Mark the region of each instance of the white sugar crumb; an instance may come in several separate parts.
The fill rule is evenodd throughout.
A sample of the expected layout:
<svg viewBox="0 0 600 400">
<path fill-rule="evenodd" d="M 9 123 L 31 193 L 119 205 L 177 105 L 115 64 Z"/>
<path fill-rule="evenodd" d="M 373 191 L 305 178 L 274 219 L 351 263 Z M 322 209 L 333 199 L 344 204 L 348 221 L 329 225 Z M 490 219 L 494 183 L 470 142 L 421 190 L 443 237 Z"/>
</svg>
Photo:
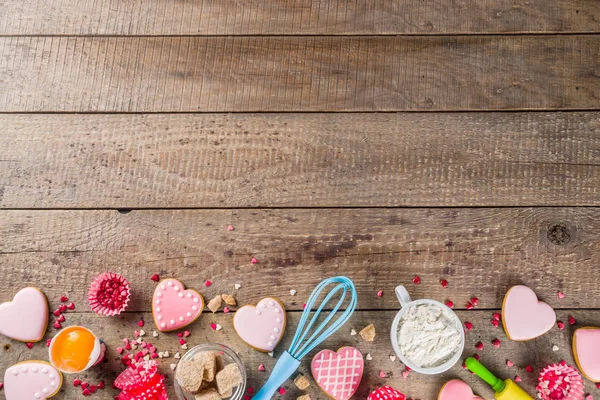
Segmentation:
<svg viewBox="0 0 600 400">
<path fill-rule="evenodd" d="M 367 361 L 369 361 L 373 360 L 372 356 L 370 355 L 372 354 L 367 354 L 366 357 L 365 357 Z"/>
<path fill-rule="evenodd" d="M 553 345 L 552 350 L 555 352 L 559 350 L 559 347 L 557 345 Z"/>
<path fill-rule="evenodd" d="M 297 291 L 292 289 L 291 291 L 290 289 L 290 295 L 293 296 L 297 293 Z"/>
<path fill-rule="evenodd" d="M 176 364 L 170 364 L 170 368 L 171 370 L 175 370 L 177 366 Z"/>
<path fill-rule="evenodd" d="M 429 368 L 438 366 L 446 362 L 457 352 L 461 342 L 461 335 L 454 317 L 445 310 L 433 304 L 422 304 L 409 308 L 400 320 L 398 332 L 398 343 L 401 351 L 407 359 L 422 368 Z"/>
<path fill-rule="evenodd" d="M 357 331 L 355 329 L 351 329 L 350 334 L 351 336 L 355 336 L 357 335 Z"/>
<path fill-rule="evenodd" d="M 241 288 L 241 284 L 237 283 L 235 284 L 234 285 L 234 289 L 237 290 Z"/>
<path fill-rule="evenodd" d="M 394 355 L 390 356 L 390 360 L 393 362 L 397 361 L 396 360 L 396 356 L 392 356 Z"/>
</svg>

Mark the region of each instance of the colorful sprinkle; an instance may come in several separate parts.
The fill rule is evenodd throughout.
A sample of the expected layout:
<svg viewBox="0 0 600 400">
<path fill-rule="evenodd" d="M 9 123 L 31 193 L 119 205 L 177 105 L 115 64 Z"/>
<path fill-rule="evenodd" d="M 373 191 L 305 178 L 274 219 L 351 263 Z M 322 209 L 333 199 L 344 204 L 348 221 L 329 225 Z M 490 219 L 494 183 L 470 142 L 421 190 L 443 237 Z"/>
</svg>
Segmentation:
<svg viewBox="0 0 600 400">
<path fill-rule="evenodd" d="M 440 282 L 440 283 L 443 288 L 447 288 L 448 284 L 448 281 L 444 279 L 443 278 Z"/>
<path fill-rule="evenodd" d="M 418 284 L 422 283 L 421 282 L 421 279 L 418 275 L 413 278 L 413 283 Z"/>
<path fill-rule="evenodd" d="M 153 274 L 150 279 L 155 282 L 158 282 L 160 279 L 159 275 L 157 274 Z"/>
</svg>

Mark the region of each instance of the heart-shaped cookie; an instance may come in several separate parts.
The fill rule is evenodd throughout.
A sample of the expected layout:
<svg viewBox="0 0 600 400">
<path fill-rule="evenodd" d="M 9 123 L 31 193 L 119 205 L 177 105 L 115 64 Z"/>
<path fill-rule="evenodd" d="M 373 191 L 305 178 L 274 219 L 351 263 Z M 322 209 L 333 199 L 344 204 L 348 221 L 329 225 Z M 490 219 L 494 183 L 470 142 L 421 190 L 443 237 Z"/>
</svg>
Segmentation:
<svg viewBox="0 0 600 400">
<path fill-rule="evenodd" d="M 48 322 L 48 305 L 46 297 L 39 289 L 32 287 L 28 287 L 21 290 L 16 294 L 11 302 L 7 302 L 0 304 L 0 334 L 19 341 L 26 342 L 38 342 L 43 338 Z"/>
<path fill-rule="evenodd" d="M 60 390 L 62 383 L 62 374 L 48 363 L 41 361 L 27 361 L 13 365 L 6 370 L 4 378 L 4 389 L 6 400 L 21 400 L 28 399 L 37 400 L 49 398 L 54 395 Z"/>
<path fill-rule="evenodd" d="M 153 318 L 156 326 L 161 332 L 171 332 L 182 328 L 194 322 L 201 314 L 205 305 L 203 297 L 200 293 L 192 289 L 185 289 L 183 284 L 179 281 L 175 279 L 166 279 L 159 282 L 154 292 L 152 303 Z"/>
<path fill-rule="evenodd" d="M 553 327 L 556 322 L 556 315 L 554 310 L 546 303 L 539 301 L 535 293 L 529 288 L 525 286 L 519 285 L 509 289 L 505 296 L 502 309 L 502 320 L 504 329 L 508 337 L 515 341 L 525 341 L 533 339 L 546 333 Z"/>
<path fill-rule="evenodd" d="M 234 314 L 233 323 L 234 328 L 242 340 L 257 350 L 264 352 L 269 352 L 273 351 L 281 339 L 286 326 L 286 314 L 283 304 L 278 300 L 274 298 L 263 298 L 256 306 L 248 305 L 242 307 Z"/>
<path fill-rule="evenodd" d="M 315 355 L 311 363 L 311 372 L 318 386 L 330 397 L 335 400 L 347 400 L 351 398 L 357 390 L 362 378 L 364 370 L 364 361 L 361 352 L 355 348 L 351 347 L 342 347 L 336 352 L 329 350 L 323 350 Z"/>
<path fill-rule="evenodd" d="M 475 395 L 469 385 L 462 380 L 454 379 L 444 384 L 440 391 L 438 396 L 438 400 L 483 400 L 482 398 Z"/>
<path fill-rule="evenodd" d="M 576 363 L 579 369 L 585 377 L 593 382 L 600 382 L 600 328 L 594 327 L 584 327 L 576 330 L 573 337 L 573 351 Z"/>
</svg>

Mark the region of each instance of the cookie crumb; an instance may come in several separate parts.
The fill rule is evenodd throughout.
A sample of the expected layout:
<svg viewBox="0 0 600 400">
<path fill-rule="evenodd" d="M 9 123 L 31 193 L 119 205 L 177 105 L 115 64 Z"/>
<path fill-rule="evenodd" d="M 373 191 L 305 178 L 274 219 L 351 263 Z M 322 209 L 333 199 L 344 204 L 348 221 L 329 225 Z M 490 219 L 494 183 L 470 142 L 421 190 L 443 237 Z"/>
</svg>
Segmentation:
<svg viewBox="0 0 600 400">
<path fill-rule="evenodd" d="M 234 288 L 235 290 L 239 290 L 241 288 L 241 284 L 237 283 L 235 285 L 234 283 Z"/>
<path fill-rule="evenodd" d="M 359 332 L 360 335 L 363 339 L 364 340 L 368 342 L 373 342 L 376 336 L 376 332 L 375 328 L 373 324 L 370 324 Z"/>
<path fill-rule="evenodd" d="M 352 336 L 356 336 L 358 334 L 355 329 L 351 329 L 350 334 Z"/>
<path fill-rule="evenodd" d="M 297 293 L 297 291 L 293 289 L 290 290 L 290 295 L 293 296 Z"/>
<path fill-rule="evenodd" d="M 226 294 L 222 294 L 221 297 L 224 302 L 228 305 L 232 306 L 236 306 L 237 304 L 237 302 L 235 298 L 231 295 Z"/>
<path fill-rule="evenodd" d="M 301 390 L 305 390 L 310 386 L 310 382 L 308 378 L 306 376 L 302 375 L 298 375 L 294 380 L 294 384 Z"/>
<path fill-rule="evenodd" d="M 367 361 L 372 361 L 373 359 L 370 353 L 368 353 L 365 358 L 366 358 Z"/>
</svg>

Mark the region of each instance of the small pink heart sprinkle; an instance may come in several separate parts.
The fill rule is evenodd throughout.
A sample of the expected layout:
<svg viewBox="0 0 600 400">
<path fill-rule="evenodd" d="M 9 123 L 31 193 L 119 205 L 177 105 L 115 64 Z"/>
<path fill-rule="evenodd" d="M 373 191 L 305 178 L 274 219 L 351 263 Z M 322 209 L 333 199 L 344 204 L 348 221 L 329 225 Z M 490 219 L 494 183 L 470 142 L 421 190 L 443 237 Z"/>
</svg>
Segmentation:
<svg viewBox="0 0 600 400">
<path fill-rule="evenodd" d="M 140 334 L 139 331 L 134 331 L 134 337 L 137 337 L 135 338 L 139 337 Z"/>
<path fill-rule="evenodd" d="M 58 309 L 54 311 L 53 314 L 53 315 L 57 317 L 61 315 L 61 311 L 62 310 Z"/>
<path fill-rule="evenodd" d="M 151 358 L 156 358 L 160 356 L 155 352 L 151 354 Z"/>
<path fill-rule="evenodd" d="M 422 283 L 421 282 L 421 279 L 417 274 L 413 279 L 413 283 L 418 284 Z"/>
<path fill-rule="evenodd" d="M 28 342 L 27 341 L 26 346 L 28 349 L 32 349 L 34 347 L 34 343 Z"/>
<path fill-rule="evenodd" d="M 249 394 L 253 394 L 255 389 L 253 387 L 249 387 L 247 390 L 247 391 Z"/>
<path fill-rule="evenodd" d="M 251 260 L 252 265 L 253 264 L 257 264 L 258 262 L 258 260 L 257 259 L 253 257 Z"/>
<path fill-rule="evenodd" d="M 230 311 L 230 309 L 226 306 L 225 308 L 224 306 L 223 312 L 225 313 L 229 313 Z"/>
<path fill-rule="evenodd" d="M 576 324 L 576 322 L 575 318 L 569 315 L 568 317 L 568 321 L 570 325 L 572 325 Z"/>
<path fill-rule="evenodd" d="M 306 305 L 305 302 L 302 306 L 303 310 L 306 309 Z"/>
<path fill-rule="evenodd" d="M 105 388 L 105 383 L 103 380 L 99 382 L 97 386 L 98 388 L 103 389 Z"/>
<path fill-rule="evenodd" d="M 562 321 L 557 321 L 557 326 L 560 330 L 564 329 L 565 325 Z"/>
<path fill-rule="evenodd" d="M 66 321 L 66 319 L 64 315 L 62 313 L 57 319 L 58 322 L 62 322 L 61 323 Z"/>
<path fill-rule="evenodd" d="M 593 396 L 591 394 L 587 394 L 585 397 L 585 400 L 593 400 Z"/>
<path fill-rule="evenodd" d="M 67 306 L 63 304 L 61 304 L 58 309 L 59 309 L 61 313 L 66 311 L 67 310 Z"/>
<path fill-rule="evenodd" d="M 495 338 L 492 342 L 493 346 L 498 348 L 502 345 L 501 344 L 500 340 L 496 339 Z"/>
<path fill-rule="evenodd" d="M 147 343 L 142 341 L 142 343 L 140 344 L 142 348 L 147 348 Z"/>
<path fill-rule="evenodd" d="M 509 359 L 508 361 L 507 359 L 506 364 L 508 367 L 512 367 L 514 365 Z"/>
<path fill-rule="evenodd" d="M 189 337 L 191 334 L 189 331 L 185 330 L 183 333 L 183 337 Z"/>
<path fill-rule="evenodd" d="M 479 302 L 479 299 L 477 297 L 473 297 L 470 301 L 474 306 L 477 306 Z"/>
<path fill-rule="evenodd" d="M 265 367 L 264 364 L 260 364 L 258 367 L 258 371 L 264 372 L 265 371 Z"/>
<path fill-rule="evenodd" d="M 465 322 L 464 324 L 467 330 L 469 331 L 473 329 L 473 324 L 470 322 Z"/>
<path fill-rule="evenodd" d="M 119 354 L 122 354 L 124 350 L 122 347 L 117 347 L 116 350 Z"/>
<path fill-rule="evenodd" d="M 515 376 L 515 377 L 514 381 L 517 382 L 522 382 L 522 378 L 519 376 Z"/>
<path fill-rule="evenodd" d="M 181 338 L 179 342 L 180 344 L 181 345 L 182 345 L 186 344 L 186 340 L 182 339 Z"/>
<path fill-rule="evenodd" d="M 443 278 L 440 282 L 441 286 L 444 288 L 446 288 L 448 285 L 448 281 L 444 279 Z"/>
<path fill-rule="evenodd" d="M 598 389 L 600 389 L 600 382 L 595 384 Z"/>
<path fill-rule="evenodd" d="M 383 295 L 383 291 L 381 290 L 377 292 L 377 297 L 382 297 Z"/>
<path fill-rule="evenodd" d="M 565 294 L 563 292 L 559 291 L 557 293 L 558 298 L 561 299 L 565 298 Z"/>
<path fill-rule="evenodd" d="M 60 301 L 63 303 L 70 301 L 68 300 L 70 299 L 66 296 L 64 295 L 60 297 Z"/>
<path fill-rule="evenodd" d="M 181 338 L 182 336 L 183 338 L 183 332 L 179 332 L 178 334 L 177 332 L 177 337 Z"/>
<path fill-rule="evenodd" d="M 70 310 L 74 310 L 75 308 L 75 304 L 72 302 L 68 304 L 67 307 Z"/>
<path fill-rule="evenodd" d="M 494 319 L 493 319 L 490 321 L 493 326 L 497 328 L 498 326 L 499 328 L 499 321 Z"/>
<path fill-rule="evenodd" d="M 53 340 L 49 339 L 46 341 L 46 346 L 49 347 L 50 347 L 51 341 Z"/>
<path fill-rule="evenodd" d="M 2 383 L 4 382 L 0 382 L 0 391 L 2 389 L 4 384 Z"/>
<path fill-rule="evenodd" d="M 251 400 L 251 397 L 247 394 L 245 394 L 243 398 L 243 400 Z"/>
<path fill-rule="evenodd" d="M 84 381 L 85 382 L 81 382 L 80 387 L 81 385 L 82 389 L 86 389 L 89 385 L 89 383 Z"/>
<path fill-rule="evenodd" d="M 533 371 L 533 367 L 529 365 L 528 364 L 525 368 L 526 371 L 530 373 L 534 372 Z"/>
<path fill-rule="evenodd" d="M 159 275 L 157 274 L 153 274 L 150 279 L 155 282 L 158 282 L 160 279 Z"/>
<path fill-rule="evenodd" d="M 235 228 L 231 225 L 228 225 L 227 228 L 228 231 L 233 231 L 234 229 Z"/>
<path fill-rule="evenodd" d="M 387 376 L 385 372 L 384 371 L 380 371 L 379 373 L 379 377 L 382 378 L 386 378 Z"/>
<path fill-rule="evenodd" d="M 406 366 L 405 365 L 405 370 L 409 372 L 413 371 L 412 370 L 410 367 Z"/>
<path fill-rule="evenodd" d="M 205 287 L 209 287 L 213 284 L 212 283 L 210 280 L 206 280 L 204 284 L 205 284 Z"/>
<path fill-rule="evenodd" d="M 474 354 L 473 358 L 474 357 L 478 362 L 480 360 L 480 356 L 478 354 Z"/>
<path fill-rule="evenodd" d="M 409 375 L 410 372 L 405 370 L 406 371 L 402 371 L 402 375 L 403 379 L 406 379 Z"/>
<path fill-rule="evenodd" d="M 445 303 L 446 306 L 450 308 L 453 308 L 454 307 L 454 303 L 450 300 L 447 300 Z"/>
<path fill-rule="evenodd" d="M 61 329 L 62 327 L 61 323 L 57 321 L 55 321 L 53 327 L 56 329 Z"/>
<path fill-rule="evenodd" d="M 144 325 L 144 321 L 142 320 L 141 319 L 138 323 L 139 328 L 140 327 L 143 327 Z"/>
<path fill-rule="evenodd" d="M 279 392 L 282 396 L 283 395 L 286 393 L 286 389 L 282 387 L 279 388 Z"/>
<path fill-rule="evenodd" d="M 216 323 L 211 323 L 210 326 L 212 330 L 216 330 L 217 326 Z"/>
<path fill-rule="evenodd" d="M 466 307 L 467 310 L 470 310 L 474 308 L 474 305 L 470 302 L 468 302 L 465 307 Z"/>
<path fill-rule="evenodd" d="M 73 382 L 73 386 L 76 387 L 80 386 L 81 384 L 81 380 L 77 378 L 75 378 Z"/>
<path fill-rule="evenodd" d="M 484 349 L 484 344 L 481 342 L 479 342 L 476 344 L 476 348 L 481 351 L 482 350 Z"/>
<path fill-rule="evenodd" d="M 500 313 L 496 313 L 494 314 L 493 315 L 493 319 L 499 321 L 501 320 L 501 315 Z"/>
</svg>

